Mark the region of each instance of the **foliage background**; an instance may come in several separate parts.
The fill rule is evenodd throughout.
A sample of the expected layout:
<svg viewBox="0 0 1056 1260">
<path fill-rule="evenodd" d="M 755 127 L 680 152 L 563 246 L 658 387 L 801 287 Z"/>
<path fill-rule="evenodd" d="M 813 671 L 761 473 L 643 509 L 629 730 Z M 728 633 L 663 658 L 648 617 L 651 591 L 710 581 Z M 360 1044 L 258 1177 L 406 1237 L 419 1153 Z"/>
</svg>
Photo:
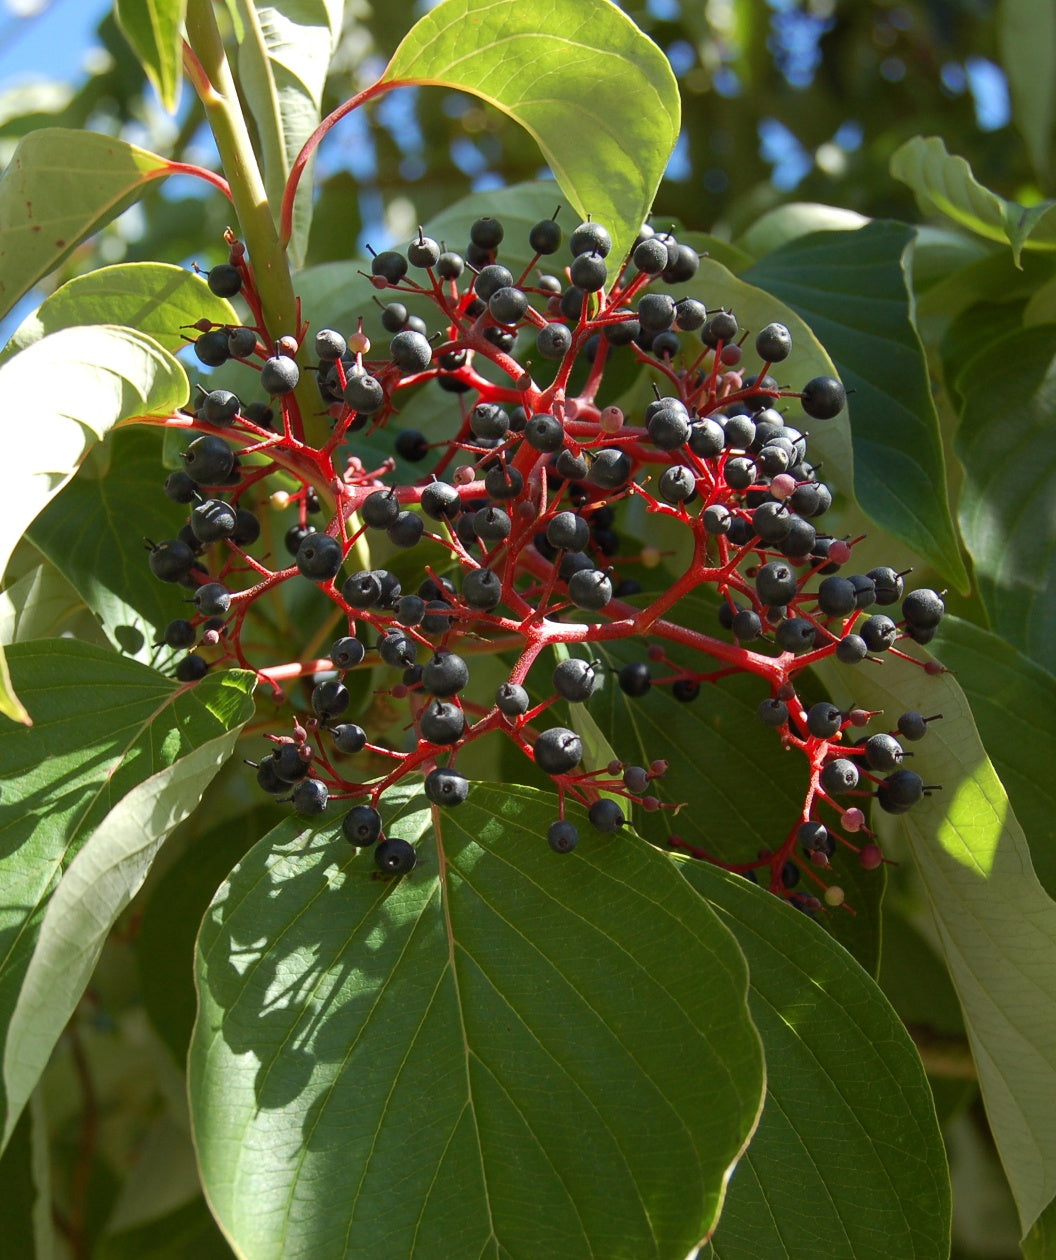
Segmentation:
<svg viewBox="0 0 1056 1260">
<path fill-rule="evenodd" d="M 792 202 L 819 202 L 873 218 L 921 221 L 920 203 L 906 183 L 892 177 L 892 155 L 913 135 L 942 135 L 948 152 L 967 157 L 980 184 L 1027 207 L 1052 194 L 1053 26 L 1049 5 L 976 1 L 764 3 L 760 0 L 656 1 L 622 6 L 668 52 L 683 91 L 683 136 L 656 200 L 656 212 L 712 236 L 715 257 L 739 238 L 759 246 L 786 221 L 766 214 Z M 228 1255 L 199 1195 L 179 1062 L 194 1013 L 188 966 L 195 928 L 216 883 L 275 818 L 237 778 L 228 777 L 207 803 L 218 823 L 207 835 L 178 831 L 105 948 L 88 996 L 49 1069 L 44 1092 L 58 1199 L 85 1205 L 99 1256 L 137 1255 L 137 1230 L 162 1216 L 169 1221 L 170 1255 Z M 319 206 L 307 248 L 307 264 L 323 264 L 402 240 L 460 196 L 539 176 L 539 152 L 521 129 L 467 95 L 410 90 L 354 117 L 325 147 L 317 171 Z M 991 419 L 998 410 L 1025 415 L 1046 380 L 1051 268 L 1046 252 L 1029 253 L 1018 272 L 1005 249 L 987 246 L 978 232 L 957 249 L 961 290 L 947 280 L 941 249 L 919 256 L 920 323 L 937 381 L 942 435 L 955 492 L 970 474 L 960 527 L 985 558 L 984 524 L 972 510 L 972 478 L 993 461 Z M 881 983 L 909 1025 L 928 1029 L 923 1042 L 955 1178 L 955 1255 L 999 1260 L 1019 1254 L 1015 1211 L 986 1127 L 955 996 L 929 945 L 916 935 L 920 894 L 905 865 L 892 882 L 889 910 L 899 929 L 888 933 Z M 1023 607 L 1004 608 L 998 583 L 987 601 L 953 592 L 949 603 L 967 622 L 942 648 L 972 700 L 985 741 L 1028 831 L 1039 876 L 1050 893 L 1056 884 L 1044 751 L 1053 739 L 1051 707 L 1041 714 L 1033 747 L 1024 752 L 1006 707 L 988 713 L 994 689 L 973 683 L 982 660 L 1015 676 L 1021 702 L 1053 687 L 1051 635 L 1029 629 Z M 112 18 L 105 19 L 99 37 L 108 54 L 83 83 L 12 87 L 0 94 L 0 162 L 6 163 L 19 137 L 49 124 L 110 132 L 176 159 L 213 163 L 199 107 L 186 90 L 175 123 L 164 115 Z M 221 260 L 226 207 L 174 179 L 150 190 L 138 206 L 73 253 L 49 286 L 107 263 L 153 259 L 207 265 Z M 352 0 L 326 92 L 326 109 L 377 76 L 419 9 Z M 1001 431 L 1028 462 L 1036 512 L 1051 506 L 1051 409 L 1025 427 Z M 997 388 L 1010 346 L 994 349 L 995 363 L 978 363 L 981 321 L 985 340 L 1013 333 L 1022 356 Z M 921 968 L 935 968 L 926 1009 L 918 1010 Z M 1045 538 L 1027 537 L 1028 553 L 1045 566 Z M 988 627 L 1005 635 L 1004 656 L 996 655 Z M 70 627 L 85 630 L 72 600 Z M 774 275 L 757 280 L 778 292 Z"/>
</svg>

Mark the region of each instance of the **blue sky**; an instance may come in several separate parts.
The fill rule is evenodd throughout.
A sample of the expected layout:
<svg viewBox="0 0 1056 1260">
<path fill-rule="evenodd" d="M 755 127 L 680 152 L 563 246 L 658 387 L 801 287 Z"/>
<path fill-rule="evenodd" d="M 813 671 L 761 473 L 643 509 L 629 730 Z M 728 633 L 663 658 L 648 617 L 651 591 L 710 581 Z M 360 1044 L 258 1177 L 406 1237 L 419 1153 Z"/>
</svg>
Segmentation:
<svg viewBox="0 0 1056 1260">
<path fill-rule="evenodd" d="M 82 77 L 85 54 L 94 44 L 94 32 L 100 20 L 111 9 L 111 0 L 37 0 L 31 5 L 30 0 L 0 0 L 0 91 L 28 79 L 46 78 L 67 81 Z M 22 18 L 16 15 L 29 7 L 41 10 L 36 16 Z"/>
</svg>

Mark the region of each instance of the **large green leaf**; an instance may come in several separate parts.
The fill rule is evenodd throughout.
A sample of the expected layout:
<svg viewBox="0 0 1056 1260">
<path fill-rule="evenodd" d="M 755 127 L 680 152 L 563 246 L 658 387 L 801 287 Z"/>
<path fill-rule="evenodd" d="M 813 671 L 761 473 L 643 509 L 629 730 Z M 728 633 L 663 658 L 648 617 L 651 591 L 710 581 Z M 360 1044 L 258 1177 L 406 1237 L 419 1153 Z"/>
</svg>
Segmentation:
<svg viewBox="0 0 1056 1260">
<path fill-rule="evenodd" d="M 175 353 L 188 344 L 188 328 L 203 317 L 217 324 L 237 324 L 241 321 L 229 302 L 213 294 L 204 278 L 187 269 L 162 263 L 140 262 L 103 267 L 69 281 L 46 299 L 18 328 L 2 351 L 4 358 L 51 333 L 77 325 L 107 324 L 128 327 L 152 338 L 169 353 Z"/>
<path fill-rule="evenodd" d="M 889 163 L 892 176 L 910 186 L 924 210 L 946 216 L 959 225 L 988 239 L 1009 243 L 1016 263 L 1024 249 L 1056 250 L 1056 214 L 1051 213 L 1056 203 L 1045 200 L 1029 207 L 1004 199 L 977 182 L 965 158 L 949 154 L 942 138 L 915 136 L 894 152 Z"/>
<path fill-rule="evenodd" d="M 915 749 L 914 767 L 927 781 L 942 788 L 904 815 L 904 828 L 935 921 L 938 937 L 961 1003 L 991 1127 L 1026 1232 L 1056 1193 L 1056 945 L 1056 909 L 1034 874 L 1026 841 L 977 734 L 965 696 L 952 674 L 929 676 L 908 662 L 889 657 L 882 668 L 855 671 L 854 701 L 871 709 L 882 709 L 894 718 L 907 708 L 944 715 Z"/>
<path fill-rule="evenodd" d="M 131 45 L 159 96 L 163 107 L 170 113 L 176 113 L 181 81 L 181 28 L 186 8 L 186 0 L 116 0 L 114 10 L 118 24 Z"/>
<path fill-rule="evenodd" d="M 176 584 L 159 582 L 148 569 L 145 537 L 158 541 L 173 538 L 187 519 L 187 509 L 173 503 L 160 491 L 166 472 L 162 462 L 163 434 L 138 427 L 113 433 L 97 454 L 106 458 L 105 472 L 86 465 L 34 520 L 26 535 L 81 595 L 114 645 L 149 662 L 159 631 L 169 620 L 188 615 L 188 592 Z"/>
<path fill-rule="evenodd" d="M 5 314 L 34 284 L 58 266 L 80 242 L 109 222 L 140 197 L 149 181 L 167 173 L 170 164 L 164 159 L 117 138 L 82 130 L 43 127 L 22 139 L 0 180 L 0 315 Z"/>
<path fill-rule="evenodd" d="M 927 1081 L 913 1043 L 879 988 L 841 948 L 799 913 L 744 883 L 699 863 L 680 862 L 683 875 L 729 926 L 748 960 L 751 978 L 749 1006 L 766 1048 L 767 1096 L 758 1130 L 734 1172 L 710 1254 L 718 1258 L 788 1260 L 824 1255 L 825 1260 L 910 1260 L 916 1256 L 944 1260 L 949 1256 L 950 1198 L 945 1153 Z"/>
<path fill-rule="evenodd" d="M 1047 0 L 1001 0 L 997 12 L 997 32 L 1002 64 L 1010 86 L 1014 120 L 1025 141 L 1032 163 L 1042 182 L 1047 182 L 1050 169 L 1054 122 L 1056 118 L 1056 8 Z"/>
<path fill-rule="evenodd" d="M 749 269 L 744 276 L 786 302 L 805 319 L 837 365 L 840 378 L 851 393 L 849 409 L 855 456 L 855 487 L 860 505 L 886 532 L 906 543 L 959 589 L 967 589 L 968 582 L 947 504 L 944 456 L 923 350 L 914 326 L 905 257 L 913 236 L 909 227 L 877 221 L 857 231 L 829 231 L 797 238 Z M 812 444 L 817 423 L 810 425 Z"/>
<path fill-rule="evenodd" d="M 965 473 L 958 509 L 961 530 L 974 563 L 978 589 L 994 631 L 1051 672 L 1056 671 L 1056 637 L 1051 633 L 1056 610 L 1056 582 L 1052 581 L 1051 559 L 1056 542 L 1056 518 L 1051 510 L 1053 477 L 1056 472 L 1056 357 L 1053 340 L 1056 324 L 1021 329 L 987 343 L 963 368 L 955 384 L 964 404 L 954 446 Z"/>
<path fill-rule="evenodd" d="M 403 793 L 383 811 L 388 832 L 418 841 L 419 869 L 396 882 L 376 879 L 370 851 L 351 852 L 336 825 L 283 824 L 256 846 L 217 894 L 199 936 L 199 1015 L 190 1057 L 191 1112 L 207 1196 L 235 1250 L 259 1260 L 292 1254 L 433 1256 L 682 1257 L 714 1226 L 730 1168 L 753 1130 L 762 1094 L 762 1054 L 746 1006 L 747 973 L 737 945 L 664 856 L 630 836 L 586 835 L 572 855 L 555 855 L 543 836 L 558 806 L 554 795 L 524 787 L 475 785 L 467 803 L 444 815 L 439 836 L 423 796 Z"/>
<path fill-rule="evenodd" d="M 444 0 L 415 25 L 397 49 L 383 76 L 386 81 L 444 85 L 474 94 L 506 113 L 531 133 L 577 213 L 592 216 L 612 232 L 614 259 L 623 259 L 649 210 L 679 132 L 680 106 L 677 83 L 666 57 L 611 0 L 552 0 L 543 8 L 518 0 Z"/>
<path fill-rule="evenodd" d="M 240 81 L 263 148 L 265 184 L 276 219 L 292 163 L 320 120 L 322 97 L 329 63 L 341 32 L 344 0 L 282 0 L 278 3 L 266 3 L 261 0 L 237 0 L 236 8 L 240 19 L 238 59 Z M 303 259 L 310 227 L 313 193 L 310 167 L 299 187 L 294 212 L 293 257 Z"/>
<path fill-rule="evenodd" d="M 950 669 L 954 671 L 970 705 L 982 742 L 999 776 L 1028 841 L 1035 871 L 1049 895 L 1056 898 L 1056 792 L 1051 770 L 1056 761 L 1056 679 L 996 635 L 972 623 L 952 617 L 944 618 L 931 650 Z"/>
<path fill-rule="evenodd" d="M 8 493 L 0 529 L 0 573 L 5 568 L 17 542 L 32 520 L 70 478 L 92 445 L 118 421 L 133 417 L 167 415 L 187 400 L 187 380 L 181 365 L 148 337 L 128 329 L 100 326 L 62 330 L 41 340 L 0 366 L 0 394 L 18 403 L 6 416 Z M 0 655 L 0 712 L 24 722 L 27 714 L 9 687 L 6 668 Z"/>
<path fill-rule="evenodd" d="M 4 780 L 0 812 L 0 876 L 7 906 L 0 920 L 0 1041 L 2 1045 L 5 1140 L 85 986 L 106 933 L 143 879 L 156 850 L 173 826 L 195 807 L 204 788 L 233 747 L 234 731 L 250 716 L 253 675 L 234 671 L 209 677 L 193 687 L 182 686 L 125 657 L 70 640 L 44 640 L 11 647 L 11 666 L 35 723 L 29 730 L 0 718 L 0 775 Z"/>
</svg>

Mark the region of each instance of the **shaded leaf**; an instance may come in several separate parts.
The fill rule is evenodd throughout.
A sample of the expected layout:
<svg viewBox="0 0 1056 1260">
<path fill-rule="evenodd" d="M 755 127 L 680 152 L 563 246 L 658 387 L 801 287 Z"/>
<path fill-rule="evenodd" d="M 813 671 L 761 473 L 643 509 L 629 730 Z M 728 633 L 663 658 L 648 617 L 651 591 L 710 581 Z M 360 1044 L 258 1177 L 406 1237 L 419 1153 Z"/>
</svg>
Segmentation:
<svg viewBox="0 0 1056 1260">
<path fill-rule="evenodd" d="M 263 148 L 265 185 L 276 218 L 292 163 L 320 120 L 322 97 L 328 68 L 341 31 L 344 0 L 285 0 L 275 5 L 256 0 L 237 0 L 236 7 L 240 21 L 238 57 L 241 84 Z M 310 166 L 300 184 L 295 204 L 292 253 L 295 260 L 303 259 L 310 227 L 313 192 Z"/>
<path fill-rule="evenodd" d="M 84 130 L 41 128 L 22 139 L 0 180 L 0 315 L 6 314 L 33 285 L 61 264 L 81 241 L 108 223 L 140 197 L 150 181 L 168 172 L 167 160 L 115 138 Z"/>
<path fill-rule="evenodd" d="M 161 263 L 141 262 L 103 267 L 67 282 L 47 299 L 17 329 L 3 350 L 3 359 L 48 334 L 77 325 L 101 324 L 122 325 L 152 338 L 172 355 L 188 344 L 188 327 L 203 317 L 217 324 L 237 324 L 241 322 L 230 303 L 210 292 L 206 280 L 188 269 Z"/>
<path fill-rule="evenodd" d="M 233 1245 L 260 1260 L 304 1249 L 320 1259 L 352 1253 L 459 1257 L 519 1254 L 625 1257 L 684 1255 L 710 1228 L 720 1207 L 725 1175 L 752 1130 L 761 1096 L 762 1058 L 745 1006 L 747 975 L 733 940 L 664 856 L 631 837 L 586 836 L 570 855 L 553 854 L 542 836 L 558 809 L 554 795 L 523 787 L 474 785 L 468 802 L 444 815 L 439 840 L 423 797 L 399 792 L 383 811 L 388 833 L 417 841 L 420 864 L 412 875 L 390 882 L 375 878 L 371 853 L 350 851 L 334 822 L 310 830 L 293 820 L 272 831 L 239 865 L 212 904 L 198 941 L 199 1016 L 190 1058 L 191 1111 L 207 1195 Z"/>
<path fill-rule="evenodd" d="M 472 93 L 509 115 L 533 136 L 566 195 L 582 218 L 591 215 L 613 233 L 613 258 L 622 260 L 652 207 L 653 198 L 680 130 L 680 103 L 676 80 L 664 54 L 610 0 L 551 0 L 544 10 L 516 0 L 444 0 L 413 27 L 396 51 L 383 76 L 386 81 L 441 85 Z"/>
<path fill-rule="evenodd" d="M 880 989 L 840 947 L 797 911 L 706 864 L 679 861 L 679 870 L 736 936 L 750 967 L 749 1006 L 767 1052 L 767 1096 L 759 1127 L 734 1173 L 709 1255 L 737 1260 L 750 1256 L 794 1260 L 813 1254 L 831 1260 L 886 1260 L 890 1257 L 947 1259 L 950 1245 L 950 1195 L 946 1159 L 930 1091 L 915 1047 Z"/>
<path fill-rule="evenodd" d="M 175 864 L 165 873 L 151 893 L 135 941 L 143 1003 L 156 1030 L 181 1066 L 185 1063 L 196 1011 L 196 999 L 193 980 L 195 941 L 203 915 L 218 888 L 244 853 L 286 813 L 288 806 L 262 805 L 208 828 L 202 828 Z M 242 769 L 246 776 L 252 776 L 252 770 Z"/>
<path fill-rule="evenodd" d="M 1050 1203 L 1046 1209 L 1034 1224 L 1021 1243 L 1024 1260 L 1048 1260 L 1056 1251 L 1056 1201 Z"/>
<path fill-rule="evenodd" d="M 951 674 L 928 676 L 908 662 L 889 657 L 883 667 L 854 673 L 854 700 L 865 707 L 896 715 L 908 708 L 945 715 L 933 724 L 913 763 L 928 784 L 940 784 L 942 789 L 904 814 L 903 825 L 936 926 L 943 953 L 960 1000 L 991 1128 L 1018 1208 L 1022 1229 L 1028 1230 L 1056 1193 L 1056 1092 L 1053 1067 L 1056 1058 L 1056 906 L 1045 893 L 1032 869 L 1028 845 L 977 735 L 965 695 Z"/>
<path fill-rule="evenodd" d="M 27 536 L 75 588 L 96 616 L 111 642 L 125 652 L 166 669 L 171 651 L 163 648 L 161 661 L 154 643 L 169 620 L 189 616 L 188 592 L 178 584 L 161 582 L 149 571 L 146 538 L 158 541 L 174 538 L 187 519 L 187 508 L 173 503 L 160 491 L 166 472 L 162 462 L 163 433 L 136 427 L 111 434 L 104 449 L 109 464 L 103 477 L 90 476 L 86 467 L 47 505 L 29 528 Z"/>
<path fill-rule="evenodd" d="M 180 32 L 186 8 L 186 0 L 115 0 L 114 13 L 119 26 L 135 52 L 166 110 L 171 114 L 177 111 L 181 83 L 181 41 Z"/>
<path fill-rule="evenodd" d="M 1049 895 L 1056 898 L 1056 800 L 1051 769 L 1056 762 L 1056 679 L 994 634 L 965 620 L 946 616 L 930 649 L 954 673 L 970 704 L 979 735 L 1009 797 L 1015 815 L 1026 836 L 1037 876 Z"/>
<path fill-rule="evenodd" d="M 1056 9 L 1044 0 L 1002 0 L 997 9 L 997 34 L 1002 66 L 1007 77 L 1012 101 L 1013 118 L 1025 142 L 1034 168 L 1042 182 L 1046 182 L 1049 174 L 1054 122 L 1056 118 Z"/>
<path fill-rule="evenodd" d="M 43 1102 L 38 1090 L 17 1122 L 10 1141 L 0 1157 L 0 1204 L 4 1223 L 3 1246 L 10 1256 L 41 1257 L 54 1255 L 55 1245 L 47 1126 Z"/>
<path fill-rule="evenodd" d="M 959 525 L 974 564 L 978 589 L 993 631 L 1052 673 L 1056 668 L 1056 637 L 1050 632 L 1056 612 L 1056 584 L 1051 579 L 1051 557 L 1056 541 L 1056 519 L 1050 510 L 1052 478 L 1056 469 L 1056 355 L 1053 350 L 1054 324 L 1014 331 L 987 343 L 964 367 L 955 384 L 964 404 L 954 446 L 965 472 L 958 508 Z"/>
<path fill-rule="evenodd" d="M 861 507 L 883 530 L 904 542 L 962 591 L 969 585 L 948 509 L 943 450 L 922 347 L 913 322 L 904 255 L 913 238 L 911 228 L 877 221 L 860 230 L 812 234 L 788 243 L 748 270 L 744 277 L 772 292 L 801 315 L 835 361 L 840 379 L 851 393 L 848 406 L 855 458 L 855 491 Z M 809 425 L 813 451 L 821 423 Z"/>
<path fill-rule="evenodd" d="M 104 935 L 145 874 L 154 852 L 170 828 L 192 809 L 233 742 L 232 732 L 251 712 L 252 674 L 230 672 L 208 677 L 194 687 L 184 687 L 129 659 L 69 639 L 16 644 L 9 650 L 13 672 L 36 724 L 28 730 L 0 719 L 0 776 L 4 780 L 0 813 L 0 875 L 8 908 L 0 924 L 0 1041 L 3 1045 L 5 1130 L 8 1135 L 88 977 Z"/>
<path fill-rule="evenodd" d="M 1023 249 L 1056 249 L 1056 215 L 1050 213 L 1056 203 L 1047 200 L 1029 207 L 1004 199 L 977 182 L 966 159 L 949 154 L 942 138 L 915 136 L 895 151 L 890 162 L 891 175 L 911 187 L 924 211 L 942 214 L 969 230 L 989 239 L 1009 242 L 1017 265 Z"/>
<path fill-rule="evenodd" d="M 631 699 L 618 687 L 614 673 L 625 662 L 643 659 L 641 642 L 590 644 L 592 655 L 610 665 L 590 703 L 590 713 L 621 759 L 648 766 L 655 757 L 666 756 L 670 767 L 651 789 L 665 804 L 682 806 L 676 811 L 666 808 L 651 814 L 636 807 L 632 818 L 643 837 L 666 849 L 671 836 L 721 862 L 736 866 L 754 861 L 762 850 L 775 851 L 800 822 L 808 784 L 807 764 L 800 756 L 784 752 L 778 734 L 758 721 L 757 707 L 770 693 L 765 681 L 745 674 L 704 683 L 697 699 L 683 704 L 659 680 L 672 673 L 661 665 L 652 667 L 657 682 L 643 698 Z M 880 959 L 880 905 L 884 884 L 882 872 L 862 872 L 854 855 L 840 849 L 824 882 L 842 885 L 851 911 L 825 916 L 824 925 L 866 970 L 875 975 Z M 717 625 L 714 607 L 692 596 L 680 602 L 672 614 L 676 622 L 707 632 Z M 677 644 L 664 643 L 667 656 L 679 666 L 705 673 L 712 662 Z M 802 890 L 819 896 L 822 890 L 804 873 Z M 761 867 L 761 879 L 768 880 L 769 867 Z"/>
<path fill-rule="evenodd" d="M 187 1260 L 190 1256 L 198 1260 L 228 1260 L 233 1254 L 220 1233 L 203 1199 L 199 1197 L 154 1221 L 102 1236 L 93 1249 L 93 1260 L 141 1260 L 148 1255 L 153 1260 Z"/>
<path fill-rule="evenodd" d="M 149 338 L 130 329 L 96 326 L 63 330 L 42 339 L 0 366 L 0 391 L 20 400 L 17 441 L 7 443 L 7 469 L 9 488 L 0 530 L 0 573 L 27 526 L 70 478 L 92 445 L 121 419 L 168 415 L 187 400 L 187 379 L 181 365 Z M 0 655 L 0 712 L 25 722 L 26 713 L 10 689 L 6 668 Z"/>
</svg>

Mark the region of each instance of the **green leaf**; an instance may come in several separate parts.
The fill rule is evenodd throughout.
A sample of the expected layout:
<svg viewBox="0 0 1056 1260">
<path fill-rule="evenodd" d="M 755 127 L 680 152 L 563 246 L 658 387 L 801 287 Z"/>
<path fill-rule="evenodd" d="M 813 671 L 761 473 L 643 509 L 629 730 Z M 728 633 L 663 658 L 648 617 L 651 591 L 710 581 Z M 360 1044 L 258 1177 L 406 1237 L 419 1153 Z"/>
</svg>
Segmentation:
<svg viewBox="0 0 1056 1260">
<path fill-rule="evenodd" d="M 4 1224 L 4 1247 L 12 1256 L 45 1257 L 55 1255 L 55 1246 L 47 1124 L 39 1089 L 18 1121 L 10 1141 L 0 1157 L 0 1203 Z"/>
<path fill-rule="evenodd" d="M 977 182 L 966 159 L 949 154 L 942 138 L 915 136 L 895 151 L 890 162 L 891 175 L 913 189 L 923 210 L 944 215 L 961 226 L 988 239 L 1010 243 L 1017 266 L 1023 249 L 1056 250 L 1056 215 L 1050 213 L 1056 204 L 1049 200 L 1029 207 L 1004 199 Z"/>
<path fill-rule="evenodd" d="M 163 433 L 138 427 L 112 433 L 97 453 L 106 457 L 108 467 L 103 476 L 85 466 L 43 510 L 29 528 L 27 537 L 69 581 L 95 615 L 112 644 L 148 663 L 156 652 L 158 633 L 171 619 L 188 616 L 188 592 L 177 584 L 155 580 L 147 564 L 146 537 L 157 541 L 174 538 L 187 519 L 187 508 L 173 503 L 160 490 L 166 472 L 162 462 Z M 143 493 L 148 487 L 156 487 L 155 493 Z"/>
<path fill-rule="evenodd" d="M 0 181 L 0 315 L 6 314 L 33 285 L 61 264 L 81 241 L 104 226 L 139 198 L 150 181 L 167 173 L 169 164 L 165 159 L 115 138 L 84 130 L 42 128 L 22 139 Z"/>
<path fill-rule="evenodd" d="M 610 0 L 552 0 L 543 8 L 514 0 L 444 0 L 415 25 L 397 49 L 383 76 L 384 81 L 441 85 L 472 93 L 509 115 L 533 136 L 575 211 L 603 223 L 613 234 L 612 258 L 622 260 L 651 209 L 656 190 L 679 133 L 680 103 L 676 79 L 663 52 Z"/>
<path fill-rule="evenodd" d="M 1050 1260 L 1056 1252 L 1056 1201 L 1052 1201 L 1021 1242 L 1024 1260 Z"/>
<path fill-rule="evenodd" d="M 76 591 L 54 566 L 45 562 L 36 566 L 0 593 L 0 641 L 3 645 L 42 638 L 72 637 L 106 646 L 108 642 Z"/>
<path fill-rule="evenodd" d="M 344 0 L 285 0 L 275 5 L 256 0 L 237 0 L 236 6 L 240 21 L 238 57 L 240 81 L 263 148 L 265 184 L 276 219 L 292 163 L 320 121 L 322 98 L 328 68 L 341 31 Z M 311 219 L 313 192 L 310 166 L 298 190 L 294 214 L 293 255 L 296 261 L 304 259 Z"/>
<path fill-rule="evenodd" d="M 855 459 L 855 488 L 860 506 L 884 530 L 907 544 L 961 591 L 969 586 L 948 508 L 943 450 L 923 349 L 914 325 L 905 254 L 913 238 L 911 228 L 878 221 L 860 230 L 817 233 L 790 242 L 748 270 L 744 276 L 777 296 L 801 315 L 835 361 L 841 379 L 851 394 L 848 404 Z M 816 421 L 809 426 L 813 452 L 820 426 Z"/>
<path fill-rule="evenodd" d="M 755 259 L 762 258 L 780 247 L 805 235 L 822 231 L 856 230 L 868 224 L 869 219 L 860 213 L 840 207 L 816 203 L 793 202 L 779 206 L 759 216 L 736 241 L 737 246 Z"/>
<path fill-rule="evenodd" d="M 767 1062 L 767 1096 L 759 1127 L 733 1175 L 710 1254 L 721 1260 L 754 1256 L 774 1260 L 821 1256 L 829 1260 L 886 1260 L 890 1257 L 947 1260 L 950 1243 L 950 1195 L 945 1153 L 926 1077 L 912 1042 L 881 990 L 836 943 L 803 915 L 745 883 L 700 863 L 678 862 L 683 875 L 732 931 L 750 967 L 749 1008 L 763 1039 Z"/>
<path fill-rule="evenodd" d="M 98 326 L 67 329 L 45 337 L 0 366 L 0 393 L 20 400 L 18 440 L 9 442 L 7 451 L 9 486 L 0 532 L 0 573 L 28 525 L 68 481 L 92 445 L 116 423 L 129 418 L 168 415 L 187 400 L 187 378 L 180 364 L 149 338 L 129 329 Z M 26 712 L 10 688 L 6 667 L 0 654 L 0 713 L 26 722 Z"/>
<path fill-rule="evenodd" d="M 571 810 L 585 836 L 572 855 L 554 855 L 542 835 L 558 809 L 554 795 L 525 787 L 480 785 L 464 805 L 443 815 L 441 840 L 422 796 L 402 793 L 384 809 L 387 832 L 418 842 L 419 867 L 395 882 L 376 879 L 371 852 L 349 850 L 335 822 L 312 830 L 291 820 L 260 841 L 216 896 L 198 939 L 199 1016 L 189 1062 L 192 1117 L 207 1196 L 235 1250 L 260 1260 L 304 1251 L 319 1259 L 354 1254 L 462 1257 L 528 1255 L 628 1258 L 683 1256 L 713 1227 L 727 1174 L 753 1129 L 763 1089 L 760 1049 L 744 1003 L 748 977 L 734 941 L 664 856 L 632 837 L 588 834 L 581 808 Z"/>
<path fill-rule="evenodd" d="M 149 1256 L 151 1260 L 222 1260 L 230 1260 L 233 1254 L 220 1233 L 203 1199 L 199 1197 L 153 1221 L 103 1236 L 92 1249 L 93 1260 L 141 1260 Z"/>
<path fill-rule="evenodd" d="M 134 945 L 138 962 L 143 1004 L 153 1024 L 181 1067 L 185 1062 L 197 1008 L 193 979 L 196 936 L 205 911 L 221 883 L 244 853 L 283 816 L 289 807 L 267 804 L 248 809 L 198 833 L 174 865 L 163 876 L 151 892 Z M 255 788 L 250 770 L 237 766 Z"/>
<path fill-rule="evenodd" d="M 1056 1193 L 1056 1078 L 1056 908 L 1034 875 L 1026 840 L 978 737 L 964 693 L 951 674 L 927 676 L 917 666 L 890 656 L 881 668 L 854 671 L 854 702 L 895 716 L 908 708 L 944 715 L 915 751 L 915 770 L 941 789 L 906 813 L 902 824 L 934 918 L 940 944 L 962 1007 L 991 1128 L 1026 1232 Z"/>
<path fill-rule="evenodd" d="M 1056 9 L 1045 0 L 1001 0 L 997 12 L 997 33 L 1002 67 L 1007 75 L 1012 100 L 1013 118 L 1025 142 L 1034 168 L 1043 183 L 1049 177 L 1054 122 L 1056 118 Z"/>
<path fill-rule="evenodd" d="M 1033 864 L 1039 880 L 1051 897 L 1056 897 L 1056 791 L 1051 775 L 1056 759 L 1056 679 L 994 634 L 965 620 L 946 616 L 930 649 L 955 674 L 968 700 L 983 743 L 1007 793 L 1030 847 Z"/>
<path fill-rule="evenodd" d="M 28 730 L 0 718 L 0 776 L 4 781 L 0 812 L 0 875 L 7 908 L 0 922 L 0 1044 L 2 1048 L 6 1138 L 83 990 L 106 933 L 145 875 L 154 854 L 171 828 L 195 807 L 205 787 L 233 746 L 234 732 L 251 714 L 254 675 L 233 671 L 208 677 L 194 687 L 182 686 L 125 657 L 70 640 L 49 640 L 12 646 L 9 659 L 35 724 Z"/>
<path fill-rule="evenodd" d="M 116 0 L 114 10 L 118 24 L 140 61 L 147 75 L 158 94 L 164 109 L 172 115 L 177 111 L 181 82 L 182 49 L 180 32 L 186 8 L 186 0 Z"/>
<path fill-rule="evenodd" d="M 211 293 L 205 279 L 186 268 L 160 263 L 142 262 L 104 267 L 68 281 L 18 327 L 0 356 L 0 360 L 49 334 L 77 325 L 104 324 L 126 326 L 148 336 L 173 355 L 188 344 L 188 327 L 203 317 L 217 324 L 238 324 L 242 321 L 228 301 Z"/>
<path fill-rule="evenodd" d="M 1051 672 L 1056 671 L 1056 637 L 1050 632 L 1056 612 L 1056 584 L 1051 579 L 1051 558 L 1056 542 L 1056 519 L 1050 509 L 1052 477 L 1056 471 L 1056 356 L 1053 349 L 1054 324 L 1019 330 L 989 342 L 962 368 L 955 385 L 964 403 L 954 448 L 964 468 L 964 482 L 958 506 L 959 524 L 974 565 L 978 589 L 994 632 Z"/>
</svg>

